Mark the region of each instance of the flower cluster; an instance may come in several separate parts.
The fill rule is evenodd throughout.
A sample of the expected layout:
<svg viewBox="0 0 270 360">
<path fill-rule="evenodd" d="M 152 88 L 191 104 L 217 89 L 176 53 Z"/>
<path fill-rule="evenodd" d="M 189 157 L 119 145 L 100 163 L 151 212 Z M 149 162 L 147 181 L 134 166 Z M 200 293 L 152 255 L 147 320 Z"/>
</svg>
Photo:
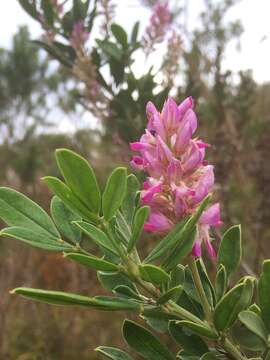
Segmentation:
<svg viewBox="0 0 270 360">
<path fill-rule="evenodd" d="M 186 216 L 194 213 L 202 201 L 212 190 L 214 183 L 214 177 L 213 166 L 204 160 L 205 150 L 209 145 L 197 138 L 192 138 L 197 126 L 197 118 L 193 108 L 193 100 L 190 96 L 178 106 L 170 97 L 165 103 L 161 114 L 150 101 L 147 105 L 147 112 L 148 124 L 145 133 L 138 142 L 130 143 L 131 149 L 141 154 L 132 158 L 131 165 L 138 170 L 144 170 L 148 176 L 144 184 L 141 199 L 142 204 L 150 206 L 151 212 L 149 219 L 145 226 L 145 231 L 165 233 Z M 203 240 L 210 256 L 215 257 L 215 251 L 211 243 L 209 232 L 210 226 L 217 227 L 221 225 L 219 204 L 216 203 L 204 211 L 199 221 L 197 237 L 193 250 L 194 256 L 201 256 L 201 244 Z"/>
<path fill-rule="evenodd" d="M 73 48 L 78 51 L 82 49 L 85 43 L 88 39 L 89 38 L 89 34 L 85 29 L 83 22 L 84 21 L 77 21 L 74 25 L 72 31 L 70 39 L 70 43 Z"/>
<path fill-rule="evenodd" d="M 158 2 L 154 7 L 153 12 L 150 19 L 150 23 L 148 27 L 146 29 L 146 33 L 144 37 L 144 41 L 146 46 L 150 49 L 152 49 L 154 45 L 155 44 L 163 41 L 167 31 L 171 23 L 172 17 L 172 15 L 169 9 L 168 4 L 168 3 L 163 4 L 163 3 Z"/>
</svg>

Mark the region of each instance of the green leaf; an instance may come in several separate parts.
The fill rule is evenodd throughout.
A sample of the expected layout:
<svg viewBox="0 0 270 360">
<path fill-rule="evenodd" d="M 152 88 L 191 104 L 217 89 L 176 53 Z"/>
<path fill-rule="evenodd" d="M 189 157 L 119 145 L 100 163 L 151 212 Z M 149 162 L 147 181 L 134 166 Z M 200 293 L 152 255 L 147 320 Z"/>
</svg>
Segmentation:
<svg viewBox="0 0 270 360">
<path fill-rule="evenodd" d="M 54 9 L 53 5 L 50 1 L 46 0 L 41 0 L 41 7 L 43 11 L 43 13 L 47 23 L 53 28 L 54 22 Z"/>
<path fill-rule="evenodd" d="M 123 48 L 126 48 L 128 43 L 127 34 L 123 27 L 122 27 L 119 25 L 114 23 L 114 24 L 111 25 L 111 30 L 116 40 L 121 44 Z"/>
<path fill-rule="evenodd" d="M 182 230 L 188 219 L 184 219 L 181 223 L 177 224 L 163 239 L 158 243 L 150 253 L 144 260 L 144 262 L 148 263 L 153 261 L 161 257 L 171 249 L 181 238 L 182 234 Z"/>
<path fill-rule="evenodd" d="M 168 271 L 172 270 L 180 261 L 182 259 L 190 253 L 194 244 L 197 232 L 196 225 L 202 214 L 208 204 L 210 200 L 211 196 L 209 195 L 204 199 L 196 213 L 192 216 L 189 219 L 184 226 L 181 231 L 181 240 L 176 244 L 163 263 L 164 269 Z"/>
<path fill-rule="evenodd" d="M 35 3 L 33 3 L 28 0 L 18 0 L 23 9 L 33 18 L 36 20 L 40 19 L 39 18 L 39 14 L 36 9 Z"/>
<path fill-rule="evenodd" d="M 132 251 L 143 230 L 144 223 L 145 223 L 149 215 L 150 210 L 149 206 L 143 206 L 137 210 L 135 215 L 132 230 L 132 235 L 128 244 L 127 251 L 130 252 Z"/>
<path fill-rule="evenodd" d="M 118 62 L 121 60 L 122 56 L 122 50 L 115 44 L 114 43 L 107 40 L 102 40 L 104 41 L 98 40 L 96 40 L 99 47 L 109 59 L 110 57 Z"/>
<path fill-rule="evenodd" d="M 134 25 L 132 30 L 131 37 L 131 41 L 132 43 L 136 43 L 138 35 L 139 28 L 140 24 L 138 20 Z"/>
<path fill-rule="evenodd" d="M 169 284 L 170 289 L 171 288 L 179 285 L 183 285 L 185 280 L 185 267 L 181 264 L 178 265 L 172 270 L 170 274 L 171 280 Z"/>
<path fill-rule="evenodd" d="M 267 339 L 268 335 L 267 330 L 262 320 L 258 315 L 251 311 L 247 310 L 243 311 L 238 314 L 239 321 L 244 325 L 252 332 L 262 339 L 267 345 Z"/>
<path fill-rule="evenodd" d="M 102 230 L 95 226 L 91 224 L 84 221 L 80 221 L 78 222 L 74 222 L 74 224 L 78 226 L 83 232 L 84 233 L 92 239 L 95 244 L 110 251 L 111 252 L 116 255 L 118 255 L 111 242 L 107 236 Z"/>
<path fill-rule="evenodd" d="M 44 42 L 37 40 L 33 40 L 32 43 L 39 46 L 40 47 L 44 50 L 53 58 L 54 58 L 60 62 L 60 63 L 69 68 L 72 68 L 73 65 L 70 59 L 66 58 L 66 54 L 62 54 L 64 53 L 56 46 L 51 46 Z"/>
<path fill-rule="evenodd" d="M 102 200 L 102 206 L 104 218 L 108 221 L 115 215 L 117 211 L 120 207 L 125 196 L 126 191 L 127 179 L 127 175 L 126 168 L 119 167 L 114 170 L 108 179 L 103 195 Z"/>
<path fill-rule="evenodd" d="M 99 271 L 97 275 L 98 275 L 98 279 L 100 282 L 103 288 L 109 291 L 113 291 L 116 287 L 121 285 L 126 286 L 130 288 L 136 293 L 136 289 L 132 282 L 129 279 L 129 278 L 121 273 L 117 272 L 114 273 L 110 272 L 103 272 Z"/>
<path fill-rule="evenodd" d="M 135 203 L 136 197 L 136 195 L 140 188 L 140 184 L 138 180 L 134 174 L 131 174 L 127 176 L 127 185 L 126 194 L 123 200 L 121 207 L 122 212 L 128 224 L 131 225 L 136 207 Z"/>
<path fill-rule="evenodd" d="M 270 260 L 265 260 L 263 263 L 263 269 L 258 284 L 258 295 L 259 303 L 261 310 L 262 314 L 262 318 L 268 330 L 269 333 L 270 331 L 270 295 L 269 297 L 270 291 Z"/>
<path fill-rule="evenodd" d="M 81 218 L 70 210 L 57 196 L 54 196 L 51 202 L 51 214 L 54 221 L 58 229 L 62 235 L 74 243 L 79 243 L 81 239 L 81 231 L 72 222 L 81 220 Z"/>
<path fill-rule="evenodd" d="M 39 206 L 31 200 L 24 195 L 12 189 L 4 187 L 0 187 L 0 217 L 8 226 L 26 228 L 30 230 L 51 238 L 60 239 L 61 237 L 55 226 L 53 222 L 46 212 Z"/>
<path fill-rule="evenodd" d="M 231 334 L 232 334 L 234 341 L 235 341 L 244 349 L 255 352 L 261 351 L 261 352 L 266 350 L 266 346 L 265 341 L 264 341 L 259 337 L 252 332 L 242 324 L 240 322 L 236 322 L 232 328 Z"/>
<path fill-rule="evenodd" d="M 87 207 L 76 197 L 66 184 L 65 184 L 57 178 L 49 176 L 42 178 L 53 193 L 59 197 L 70 209 L 72 211 L 79 216 L 85 219 L 95 222 L 97 221 L 97 216 L 93 213 L 91 213 Z"/>
<path fill-rule="evenodd" d="M 249 277 L 241 283 L 237 285 L 225 294 L 223 298 L 219 301 L 215 309 L 214 314 L 214 321 L 217 331 L 223 331 L 233 325 L 239 313 L 244 310 L 250 305 L 253 293 L 253 279 Z"/>
<path fill-rule="evenodd" d="M 167 333 L 168 331 L 168 319 L 155 317 L 151 317 L 143 316 L 144 319 L 151 328 L 157 332 L 162 333 Z"/>
<path fill-rule="evenodd" d="M 183 289 L 183 286 L 180 285 L 170 289 L 159 297 L 157 301 L 158 306 L 159 305 L 162 305 L 166 303 L 170 300 L 172 300 L 177 301 L 177 300 L 180 296 Z"/>
<path fill-rule="evenodd" d="M 215 291 L 211 282 L 204 264 L 200 258 L 196 260 L 196 265 L 198 269 L 202 284 L 207 298 L 211 306 L 214 307 L 216 303 L 216 298 Z"/>
<path fill-rule="evenodd" d="M 97 296 L 95 297 L 88 297 L 75 294 L 58 291 L 50 291 L 38 289 L 26 288 L 16 288 L 10 292 L 13 294 L 18 294 L 30 299 L 55 305 L 76 305 L 97 308 L 95 309 L 107 311 L 132 310 L 140 310 L 140 305 L 130 301 L 123 299 L 118 298 Z"/>
<path fill-rule="evenodd" d="M 225 294 L 227 287 L 227 275 L 225 267 L 221 264 L 218 269 L 216 276 L 215 283 L 215 289 L 216 293 L 217 301 Z"/>
<path fill-rule="evenodd" d="M 146 281 L 152 283 L 156 285 L 160 285 L 166 282 L 170 281 L 170 276 L 162 269 L 154 265 L 146 264 L 141 264 L 143 265 L 139 265 L 139 270 L 141 278 Z"/>
<path fill-rule="evenodd" d="M 93 269 L 100 271 L 118 271 L 118 266 L 105 260 L 99 258 L 95 256 L 86 255 L 77 253 L 69 253 L 65 255 L 65 257 L 81 264 Z"/>
<path fill-rule="evenodd" d="M 118 294 L 122 296 L 137 300 L 141 301 L 142 299 L 137 292 L 136 292 L 131 288 L 129 286 L 123 285 L 118 285 L 120 286 L 116 286 L 113 290 L 113 292 Z"/>
<path fill-rule="evenodd" d="M 175 358 L 164 345 L 154 336 L 147 330 L 143 327 L 129 320 L 125 320 L 123 327 L 123 335 L 128 345 L 145 359 L 150 360 L 148 359 L 163 360 L 172 360 Z"/>
<path fill-rule="evenodd" d="M 108 358 L 114 360 L 132 360 L 132 358 L 126 353 L 116 348 L 112 347 L 103 346 L 100 346 L 94 350 L 98 352 L 103 355 L 104 355 Z"/>
<path fill-rule="evenodd" d="M 216 333 L 206 324 L 203 327 L 202 325 L 185 320 L 180 320 L 182 321 L 176 321 L 176 324 L 178 324 L 181 326 L 189 329 L 194 333 L 200 336 L 206 337 L 213 340 L 218 338 L 218 334 Z"/>
<path fill-rule="evenodd" d="M 169 323 L 169 330 L 170 334 L 175 341 L 182 347 L 183 347 L 185 351 L 193 355 L 197 355 L 200 356 L 209 351 L 208 347 L 207 346 L 203 340 L 198 336 L 192 333 L 187 329 L 184 328 L 179 322 L 171 321 Z"/>
<path fill-rule="evenodd" d="M 31 231 L 33 230 L 21 227 L 16 226 L 12 227 L 9 227 L 1 230 L 0 236 L 4 236 L 14 238 L 18 240 L 22 241 L 31 246 L 39 248 L 46 250 L 55 251 L 70 251 L 72 248 L 72 246 L 64 242 L 63 240 L 54 238 L 49 235 L 45 235 L 37 230 Z"/>
<path fill-rule="evenodd" d="M 77 154 L 72 151 L 65 149 L 58 149 L 55 154 L 58 166 L 68 186 L 71 190 L 90 211 L 98 214 L 100 209 L 101 201 L 101 197 L 100 192 L 94 172 L 88 162 L 84 158 Z"/>
<path fill-rule="evenodd" d="M 228 277 L 234 272 L 236 271 L 238 267 L 241 260 L 242 249 L 241 248 L 241 225 L 236 225 L 227 230 L 223 236 L 218 252 L 218 265 L 224 265 Z"/>
</svg>

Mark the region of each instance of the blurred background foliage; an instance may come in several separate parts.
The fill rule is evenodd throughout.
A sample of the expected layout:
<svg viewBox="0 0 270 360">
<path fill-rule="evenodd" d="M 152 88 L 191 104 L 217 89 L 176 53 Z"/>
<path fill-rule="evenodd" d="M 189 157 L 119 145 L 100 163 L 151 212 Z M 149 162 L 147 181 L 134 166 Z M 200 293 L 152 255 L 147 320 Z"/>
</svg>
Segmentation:
<svg viewBox="0 0 270 360">
<path fill-rule="evenodd" d="M 0 175 L 1 185 L 11 186 L 27 194 L 48 209 L 50 193 L 40 180 L 43 175 L 58 175 L 53 158 L 53 150 L 60 147 L 71 148 L 88 158 L 95 169 L 101 183 L 110 169 L 119 164 L 127 165 L 130 155 L 128 143 L 140 137 L 146 124 L 145 105 L 149 99 L 160 108 L 169 93 L 179 102 L 190 94 L 196 99 L 196 110 L 200 120 L 199 135 L 213 146 L 208 152 L 210 161 L 215 164 L 217 196 L 222 204 L 224 225 L 243 223 L 245 254 L 244 271 L 256 273 L 261 259 L 270 255 L 269 238 L 270 169 L 268 162 L 270 147 L 270 83 L 256 84 L 251 71 L 236 72 L 222 69 L 226 47 L 232 42 L 239 46 L 244 29 L 239 21 L 228 22 L 226 15 L 236 4 L 236 0 L 205 0 L 200 20 L 193 29 L 186 28 L 187 1 L 172 1 L 168 4 L 151 0 L 141 1 L 141 5 L 150 8 L 153 14 L 151 23 L 144 30 L 134 18 L 133 31 L 127 34 L 121 25 L 114 22 L 115 4 L 114 0 L 66 1 L 45 0 L 41 1 L 18 0 L 26 12 L 40 24 L 44 31 L 42 39 L 32 39 L 26 27 L 19 28 L 10 49 L 0 48 Z M 123 318 L 111 314 L 109 326 L 106 316 L 84 310 L 54 308 L 10 297 L 8 290 L 18 285 L 49 288 L 84 293 L 93 293 L 98 284 L 92 273 L 65 262 L 60 255 L 31 250 L 9 240 L 0 239 L 0 271 L 0 358 L 14 360 L 97 359 L 96 355 L 90 350 L 100 344 L 120 344 L 120 325 Z M 65 131 L 66 123 L 71 123 L 74 131 Z M 152 240 L 146 239 L 145 248 Z"/>
</svg>

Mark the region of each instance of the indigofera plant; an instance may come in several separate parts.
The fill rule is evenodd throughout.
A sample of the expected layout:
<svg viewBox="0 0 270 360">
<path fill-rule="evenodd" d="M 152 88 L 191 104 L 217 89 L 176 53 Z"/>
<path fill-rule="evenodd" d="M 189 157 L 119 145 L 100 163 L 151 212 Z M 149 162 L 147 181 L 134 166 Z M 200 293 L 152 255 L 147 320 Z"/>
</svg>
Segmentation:
<svg viewBox="0 0 270 360">
<path fill-rule="evenodd" d="M 40 207 L 24 195 L 12 189 L 4 187 L 0 188 L 0 218 L 9 226 L 1 230 L 2 236 L 20 240 L 32 246 L 51 251 L 62 252 L 67 261 L 73 261 L 96 272 L 100 283 L 111 294 L 107 296 L 85 296 L 57 291 L 19 287 L 10 292 L 27 298 L 55 305 L 83 306 L 105 311 L 128 311 L 136 314 L 146 322 L 145 327 L 128 319 L 123 323 L 123 336 L 130 348 L 146 360 L 171 360 L 175 359 L 192 360 L 232 359 L 243 360 L 250 358 L 270 360 L 270 259 L 264 262 L 260 279 L 246 275 L 235 284 L 230 283 L 232 276 L 237 270 L 241 260 L 241 226 L 234 226 L 225 232 L 216 253 L 210 241 L 210 227 L 220 225 L 219 208 L 216 204 L 210 205 L 213 182 L 213 168 L 204 159 L 205 142 L 191 138 L 197 126 L 192 99 L 188 98 L 178 107 L 171 98 L 165 104 L 161 114 L 149 103 L 147 110 L 149 122 L 148 127 L 140 142 L 131 144 L 133 150 L 140 151 L 140 157 L 133 158 L 132 164 L 147 172 L 147 179 L 141 191 L 140 183 L 134 174 L 128 174 L 125 167 L 116 168 L 108 178 L 104 191 L 101 191 L 93 170 L 88 162 L 78 154 L 66 149 L 56 150 L 56 160 L 63 180 L 49 176 L 43 179 L 55 195 L 51 202 L 51 217 Z M 144 258 L 139 250 L 140 239 L 144 229 L 160 233 L 160 238 Z M 115 360 L 133 360 L 130 355 L 115 347 L 101 346 L 96 349 L 102 356 Z M 201 240 L 204 240 L 215 270 L 210 277 L 201 249 Z M 159 333 L 165 333 L 174 340 L 179 349 L 176 354 L 159 339 Z M 97 247 L 93 254 L 89 252 L 88 241 Z"/>
</svg>

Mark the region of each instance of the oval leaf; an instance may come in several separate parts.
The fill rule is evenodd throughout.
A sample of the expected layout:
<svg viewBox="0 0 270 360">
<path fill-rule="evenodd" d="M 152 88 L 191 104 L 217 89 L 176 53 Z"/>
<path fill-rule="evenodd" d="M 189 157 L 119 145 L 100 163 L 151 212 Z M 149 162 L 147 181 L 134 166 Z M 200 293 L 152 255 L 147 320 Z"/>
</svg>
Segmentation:
<svg viewBox="0 0 270 360">
<path fill-rule="evenodd" d="M 91 224 L 84 221 L 81 221 L 73 223 L 76 225 L 87 235 L 99 246 L 108 250 L 114 254 L 117 255 L 117 253 L 114 248 L 106 234 L 101 230 L 95 226 Z"/>
<path fill-rule="evenodd" d="M 239 313 L 238 317 L 241 323 L 244 325 L 252 332 L 262 339 L 267 345 L 267 337 L 268 335 L 267 330 L 262 320 L 258 315 L 251 311 L 246 310 Z"/>
<path fill-rule="evenodd" d="M 41 234 L 58 239 L 61 237 L 55 226 L 53 222 L 46 212 L 38 205 L 24 195 L 12 189 L 4 187 L 0 187 L 0 218 L 9 226 L 22 227 Z"/>
<path fill-rule="evenodd" d="M 118 266 L 105 260 L 99 258 L 95 256 L 91 256 L 77 253 L 69 253 L 65 255 L 65 257 L 81 264 L 93 269 L 100 271 L 118 271 Z"/>
<path fill-rule="evenodd" d="M 259 304 L 261 309 L 262 315 L 263 320 L 268 330 L 269 333 L 270 331 L 270 295 L 269 297 L 270 291 L 270 260 L 265 260 L 263 264 L 263 270 L 258 283 L 258 292 Z"/>
<path fill-rule="evenodd" d="M 81 232 L 78 227 L 76 227 L 72 222 L 81 220 L 81 218 L 73 212 L 56 196 L 54 196 L 51 202 L 51 214 L 54 221 L 57 227 L 63 236 L 68 239 L 74 243 L 79 243 L 81 239 Z"/>
<path fill-rule="evenodd" d="M 94 350 L 98 352 L 103 355 L 104 355 L 108 358 L 114 360 L 132 360 L 132 358 L 126 353 L 116 348 L 112 347 L 103 346 L 100 346 Z"/>
<path fill-rule="evenodd" d="M 158 306 L 159 305 L 162 305 L 166 303 L 170 300 L 172 300 L 176 302 L 180 296 L 182 292 L 183 288 L 184 287 L 180 285 L 173 288 L 172 288 L 165 293 L 161 295 L 157 301 Z"/>
<path fill-rule="evenodd" d="M 18 227 L 14 226 L 15 227 L 4 228 L 0 233 L 1 236 L 11 237 L 21 241 L 31 246 L 51 251 L 70 251 L 72 248 L 72 246 L 60 239 L 53 238 L 48 235 L 44 235 L 43 233 L 38 233 L 38 231 L 32 231 L 28 229 L 22 227 Z"/>
<path fill-rule="evenodd" d="M 253 292 L 253 280 L 249 278 L 244 281 L 244 282 L 237 285 L 228 292 L 225 295 L 219 302 L 216 307 L 214 313 L 214 322 L 216 327 L 218 331 L 222 331 L 226 329 L 232 325 L 236 320 L 238 315 L 241 311 L 246 309 L 250 304 L 252 298 Z"/>
<path fill-rule="evenodd" d="M 131 310 L 140 310 L 140 305 L 130 301 L 124 299 L 109 297 L 93 297 L 93 298 L 70 293 L 67 293 L 59 291 L 50 291 L 38 289 L 26 288 L 16 288 L 10 292 L 13 294 L 18 294 L 30 299 L 55 305 L 76 305 L 81 306 L 92 307 L 101 310 L 108 311 Z"/>
<path fill-rule="evenodd" d="M 133 218 L 136 206 L 135 203 L 136 199 L 136 195 L 140 188 L 140 184 L 138 180 L 134 174 L 130 174 L 127 178 L 127 185 L 126 194 L 123 200 L 121 207 L 122 212 L 125 218 L 129 225 L 133 224 L 132 223 Z"/>
<path fill-rule="evenodd" d="M 42 178 L 53 193 L 59 197 L 70 209 L 72 211 L 76 214 L 84 219 L 88 219 L 91 221 L 95 222 L 97 221 L 97 217 L 94 213 L 90 212 L 86 206 L 75 196 L 69 187 L 60 180 L 57 178 L 49 176 Z"/>
<path fill-rule="evenodd" d="M 139 325 L 134 322 L 127 320 L 125 320 L 123 327 L 123 335 L 125 339 L 129 346 L 144 358 L 148 360 L 150 359 L 161 360 L 172 360 L 175 358 L 164 345 L 154 336 L 147 330 L 143 327 Z"/>
<path fill-rule="evenodd" d="M 224 265 L 228 277 L 234 272 L 236 271 L 238 267 L 241 260 L 242 249 L 241 248 L 241 225 L 236 225 L 227 230 L 223 236 L 218 252 L 218 265 Z"/>
<path fill-rule="evenodd" d="M 170 281 L 170 277 L 165 271 L 158 267 L 153 265 L 147 264 L 143 264 L 145 265 L 139 265 L 139 270 L 141 278 L 146 281 L 152 283 L 156 285 L 160 285 L 166 282 Z"/>
<path fill-rule="evenodd" d="M 200 356 L 209 351 L 208 347 L 207 346 L 203 340 L 198 336 L 194 334 L 190 333 L 190 331 L 186 331 L 184 327 L 180 324 L 179 323 L 174 321 L 170 321 L 169 326 L 169 330 L 170 334 L 175 341 L 182 347 L 183 347 L 185 351 L 193 355 L 197 355 Z"/>
<path fill-rule="evenodd" d="M 92 168 L 89 164 L 84 158 L 70 150 L 66 149 L 58 149 L 55 154 L 58 166 L 68 186 L 71 190 L 91 212 L 98 214 L 100 209 L 101 201 L 101 197 L 100 192 L 95 175 Z"/>
<path fill-rule="evenodd" d="M 102 206 L 104 218 L 108 221 L 114 216 L 121 205 L 126 193 L 127 178 L 126 169 L 119 167 L 114 170 L 108 179 L 102 198 Z"/>
<path fill-rule="evenodd" d="M 136 213 L 134 219 L 132 230 L 132 235 L 128 244 L 127 251 L 130 252 L 132 251 L 137 241 L 141 235 L 145 221 L 146 221 L 149 215 L 149 206 L 144 206 L 140 208 L 139 208 Z"/>
</svg>

